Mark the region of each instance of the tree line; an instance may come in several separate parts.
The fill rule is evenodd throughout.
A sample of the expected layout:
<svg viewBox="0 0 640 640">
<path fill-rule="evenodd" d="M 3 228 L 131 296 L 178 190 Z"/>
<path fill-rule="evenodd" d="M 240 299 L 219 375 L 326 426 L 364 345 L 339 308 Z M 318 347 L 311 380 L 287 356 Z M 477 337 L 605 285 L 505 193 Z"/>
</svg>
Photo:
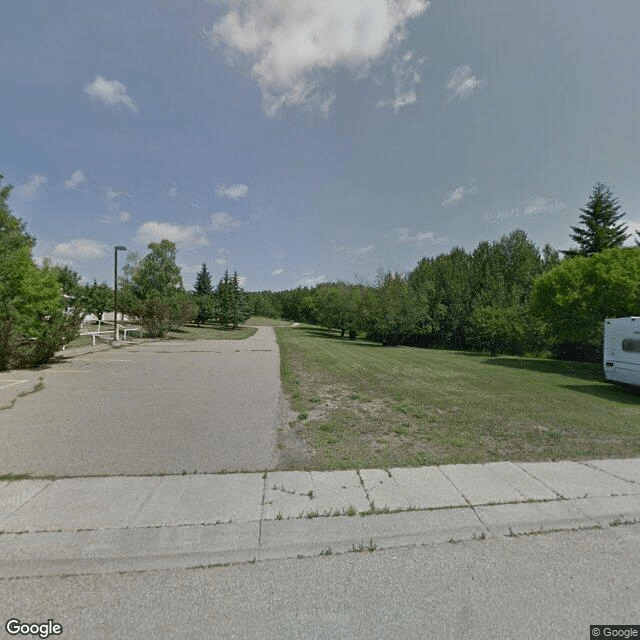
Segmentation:
<svg viewBox="0 0 640 640">
<path fill-rule="evenodd" d="M 119 308 L 134 322 L 140 325 L 149 337 L 164 337 L 170 331 L 190 321 L 200 325 L 208 321 L 214 321 L 226 328 L 236 328 L 248 318 L 245 293 L 240 285 L 237 271 L 230 275 L 227 269 L 214 290 L 212 278 L 204 262 L 196 278 L 194 289 L 190 292 L 185 290 L 180 268 L 176 262 L 176 244 L 165 239 L 148 245 L 149 253 L 142 258 L 133 253 L 129 254 L 120 283 L 122 293 Z"/>
<path fill-rule="evenodd" d="M 605 318 L 640 314 L 640 232 L 636 232 L 636 248 L 623 248 L 628 237 L 617 198 L 605 184 L 598 182 L 581 214 L 579 226 L 572 226 L 571 238 L 578 247 L 558 252 L 548 244 L 540 251 L 523 230 L 515 230 L 494 242 L 483 241 L 471 252 L 456 246 L 448 253 L 421 260 L 409 274 L 381 270 L 374 284 L 338 282 L 277 292 L 265 291 L 248 294 L 251 313 L 322 325 L 354 340 L 360 332 L 368 338 L 386 345 L 405 345 L 447 348 L 516 355 L 548 355 L 573 360 L 598 361 L 602 356 L 603 322 Z"/>
<path fill-rule="evenodd" d="M 148 244 L 146 256 L 129 254 L 119 282 L 120 294 L 118 308 L 153 337 L 161 337 L 189 320 L 199 325 L 210 321 L 233 329 L 253 314 L 321 325 L 339 331 L 343 337 L 354 339 L 360 334 L 386 345 L 406 345 L 487 351 L 492 354 L 536 355 L 551 354 L 559 358 L 595 361 L 601 359 L 604 318 L 640 314 L 640 231 L 634 248 L 622 247 L 628 236 L 617 199 L 606 185 L 598 182 L 580 216 L 580 225 L 571 227 L 577 247 L 559 252 L 547 244 L 540 251 L 522 229 L 514 231 L 493 242 L 483 241 L 471 252 L 456 246 L 447 253 L 421 260 L 409 274 L 380 270 L 374 283 L 337 282 L 283 291 L 243 292 L 238 274 L 225 271 L 215 288 L 207 266 L 203 264 L 191 292 L 186 290 L 176 258 L 176 245 L 167 239 Z M 35 365 L 49 360 L 60 347 L 77 335 L 81 320 L 89 312 L 101 318 L 103 313 L 113 310 L 113 290 L 105 283 L 80 284 L 81 278 L 69 265 L 36 264 L 32 256 L 35 240 L 7 205 L 12 187 L 4 185 L 0 175 L 0 369 Z"/>
</svg>

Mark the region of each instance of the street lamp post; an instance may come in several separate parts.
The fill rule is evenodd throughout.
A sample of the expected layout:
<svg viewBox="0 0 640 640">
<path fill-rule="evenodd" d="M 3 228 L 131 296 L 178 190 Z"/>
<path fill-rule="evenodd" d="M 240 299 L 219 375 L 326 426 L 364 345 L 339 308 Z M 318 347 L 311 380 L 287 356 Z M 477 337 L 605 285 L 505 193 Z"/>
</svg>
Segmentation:
<svg viewBox="0 0 640 640">
<path fill-rule="evenodd" d="M 117 341 L 119 337 L 117 321 L 117 291 L 118 287 L 117 283 L 118 273 L 117 263 L 118 251 L 125 251 L 126 247 L 118 245 L 114 247 L 114 332 L 115 340 Z"/>
</svg>

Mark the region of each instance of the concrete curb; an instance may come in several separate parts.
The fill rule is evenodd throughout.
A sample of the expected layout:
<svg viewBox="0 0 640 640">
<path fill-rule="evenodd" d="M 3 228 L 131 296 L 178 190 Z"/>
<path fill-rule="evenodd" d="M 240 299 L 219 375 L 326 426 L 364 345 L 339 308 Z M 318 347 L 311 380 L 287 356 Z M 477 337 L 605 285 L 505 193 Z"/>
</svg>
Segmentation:
<svg viewBox="0 0 640 640">
<path fill-rule="evenodd" d="M 349 552 L 565 530 L 613 526 L 640 521 L 640 459 L 574 462 L 516 463 L 511 462 L 404 469 L 321 472 L 280 472 L 127 477 L 123 476 L 10 481 L 0 482 L 0 578 L 195 567 Z"/>
</svg>

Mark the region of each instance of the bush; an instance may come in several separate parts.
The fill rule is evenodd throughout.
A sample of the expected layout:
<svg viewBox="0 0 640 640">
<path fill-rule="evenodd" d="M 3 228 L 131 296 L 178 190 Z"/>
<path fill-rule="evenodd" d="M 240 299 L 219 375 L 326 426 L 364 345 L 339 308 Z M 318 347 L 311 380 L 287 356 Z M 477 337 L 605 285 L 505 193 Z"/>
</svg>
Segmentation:
<svg viewBox="0 0 640 640">
<path fill-rule="evenodd" d="M 602 358 L 603 324 L 605 319 L 640 314 L 640 248 L 607 249 L 590 257 L 576 257 L 567 259 L 538 279 L 534 284 L 530 310 L 548 326 L 552 345 L 552 351 L 558 358 L 597 361 Z"/>
<path fill-rule="evenodd" d="M 170 331 L 179 327 L 192 318 L 194 314 L 194 306 L 188 295 L 184 292 L 177 291 L 173 296 L 161 297 L 154 296 L 143 300 L 125 294 L 121 307 L 124 313 L 134 322 L 140 325 L 147 335 L 154 338 L 164 338 Z"/>
<path fill-rule="evenodd" d="M 67 312 L 65 300 L 62 294 L 62 283 L 57 277 L 73 275 L 70 269 L 47 266 L 39 267 L 33 262 L 32 253 L 35 240 L 25 232 L 24 222 L 12 215 L 7 202 L 12 187 L 0 187 L 0 370 L 30 366 L 46 362 L 65 342 L 76 334 L 80 325 L 79 310 Z"/>
</svg>

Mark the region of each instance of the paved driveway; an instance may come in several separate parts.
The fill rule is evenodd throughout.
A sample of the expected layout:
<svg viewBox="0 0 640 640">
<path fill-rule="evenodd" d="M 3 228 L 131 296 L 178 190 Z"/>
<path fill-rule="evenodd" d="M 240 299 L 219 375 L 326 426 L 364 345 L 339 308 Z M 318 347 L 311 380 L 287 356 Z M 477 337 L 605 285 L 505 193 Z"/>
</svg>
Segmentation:
<svg viewBox="0 0 640 640">
<path fill-rule="evenodd" d="M 6 405 L 18 392 L 30 389 L 42 375 L 45 389 L 18 399 L 13 408 L 0 410 L 0 474 L 17 473 L 68 475 L 188 473 L 228 470 L 261 470 L 271 468 L 276 464 L 276 424 L 279 419 L 278 400 L 280 389 L 278 345 L 272 327 L 260 327 L 255 335 L 245 340 L 148 342 L 117 349 L 104 348 L 72 356 L 39 371 L 5 372 L 0 375 L 0 405 Z M 4 379 L 20 382 L 8 386 Z"/>
</svg>

